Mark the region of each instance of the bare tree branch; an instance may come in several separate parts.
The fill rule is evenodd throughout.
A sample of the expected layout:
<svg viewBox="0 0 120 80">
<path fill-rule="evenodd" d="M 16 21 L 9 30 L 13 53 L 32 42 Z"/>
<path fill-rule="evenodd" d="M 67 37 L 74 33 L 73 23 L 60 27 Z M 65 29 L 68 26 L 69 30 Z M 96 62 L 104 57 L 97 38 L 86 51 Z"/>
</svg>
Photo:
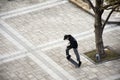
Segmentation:
<svg viewBox="0 0 120 80">
<path fill-rule="evenodd" d="M 93 10 L 95 13 L 95 7 L 94 7 L 92 2 L 90 0 L 86 0 Z"/>
<path fill-rule="evenodd" d="M 113 8 L 112 9 L 108 15 L 102 27 L 102 34 L 103 32 L 103 31 L 105 27 L 105 26 L 109 19 L 111 15 L 115 10 L 117 7 L 120 7 L 118 6 L 117 6 Z"/>
<path fill-rule="evenodd" d="M 119 5 L 120 7 L 120 1 L 118 2 L 112 3 L 108 5 L 104 5 L 103 8 L 104 9 L 106 9 L 110 7 L 115 5 Z"/>
</svg>

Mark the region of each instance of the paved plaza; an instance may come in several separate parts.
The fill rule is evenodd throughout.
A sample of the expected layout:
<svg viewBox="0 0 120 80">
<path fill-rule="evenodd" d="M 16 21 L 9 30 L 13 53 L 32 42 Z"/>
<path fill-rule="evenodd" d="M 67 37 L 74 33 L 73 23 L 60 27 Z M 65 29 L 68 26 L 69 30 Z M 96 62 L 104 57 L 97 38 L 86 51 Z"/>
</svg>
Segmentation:
<svg viewBox="0 0 120 80">
<path fill-rule="evenodd" d="M 110 61 L 99 64 L 95 64 L 90 61 L 84 54 L 84 53 L 89 51 L 95 49 L 94 24 L 94 17 L 82 10 L 78 7 L 66 0 L 15 0 L 9 1 L 5 0 L 1 0 L 0 3 L 0 80 L 120 80 L 120 59 Z M 63 40 L 63 36 L 66 34 L 71 34 L 77 39 L 79 47 L 78 48 L 79 51 L 82 64 L 80 68 L 75 68 L 75 66 L 74 65 L 67 61 L 65 53 L 66 46 L 68 42 Z M 120 25 L 114 24 L 107 24 L 103 34 L 104 44 L 105 46 L 109 46 L 113 48 L 117 53 L 120 53 Z M 73 52 L 71 49 L 70 53 L 72 56 L 74 60 L 76 58 L 75 57 Z"/>
</svg>

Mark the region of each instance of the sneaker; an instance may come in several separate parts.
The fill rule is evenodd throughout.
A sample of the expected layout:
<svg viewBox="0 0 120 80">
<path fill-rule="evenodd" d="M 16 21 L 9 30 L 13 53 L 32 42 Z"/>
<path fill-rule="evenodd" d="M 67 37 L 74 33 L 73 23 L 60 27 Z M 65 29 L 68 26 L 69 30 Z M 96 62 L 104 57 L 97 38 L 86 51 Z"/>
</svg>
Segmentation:
<svg viewBox="0 0 120 80">
<path fill-rule="evenodd" d="M 80 67 L 82 62 L 80 61 L 79 60 L 78 67 Z"/>
<path fill-rule="evenodd" d="M 71 55 L 67 55 L 66 59 L 67 57 L 68 61 L 71 57 Z"/>
</svg>

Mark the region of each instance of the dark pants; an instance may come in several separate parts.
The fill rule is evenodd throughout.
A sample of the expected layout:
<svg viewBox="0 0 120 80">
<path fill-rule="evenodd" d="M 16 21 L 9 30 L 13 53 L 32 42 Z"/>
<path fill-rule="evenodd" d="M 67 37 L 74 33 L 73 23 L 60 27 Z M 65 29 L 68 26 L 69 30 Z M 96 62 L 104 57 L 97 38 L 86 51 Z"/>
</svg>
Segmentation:
<svg viewBox="0 0 120 80">
<path fill-rule="evenodd" d="M 76 56 L 78 62 L 79 60 L 80 62 L 80 56 L 78 52 L 77 48 L 67 48 L 66 51 L 66 55 L 69 55 L 69 50 L 72 49 L 73 49 L 74 52 Z"/>
</svg>

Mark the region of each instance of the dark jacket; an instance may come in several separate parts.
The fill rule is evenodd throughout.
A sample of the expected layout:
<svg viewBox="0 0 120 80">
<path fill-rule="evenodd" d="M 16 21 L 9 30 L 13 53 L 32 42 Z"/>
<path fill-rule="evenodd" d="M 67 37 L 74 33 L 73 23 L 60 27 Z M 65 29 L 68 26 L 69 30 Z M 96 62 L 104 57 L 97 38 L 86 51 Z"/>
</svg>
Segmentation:
<svg viewBox="0 0 120 80">
<path fill-rule="evenodd" d="M 74 38 L 70 35 L 68 35 L 68 39 L 70 43 L 71 44 L 67 47 L 70 48 L 77 48 L 78 46 L 76 39 Z"/>
</svg>

